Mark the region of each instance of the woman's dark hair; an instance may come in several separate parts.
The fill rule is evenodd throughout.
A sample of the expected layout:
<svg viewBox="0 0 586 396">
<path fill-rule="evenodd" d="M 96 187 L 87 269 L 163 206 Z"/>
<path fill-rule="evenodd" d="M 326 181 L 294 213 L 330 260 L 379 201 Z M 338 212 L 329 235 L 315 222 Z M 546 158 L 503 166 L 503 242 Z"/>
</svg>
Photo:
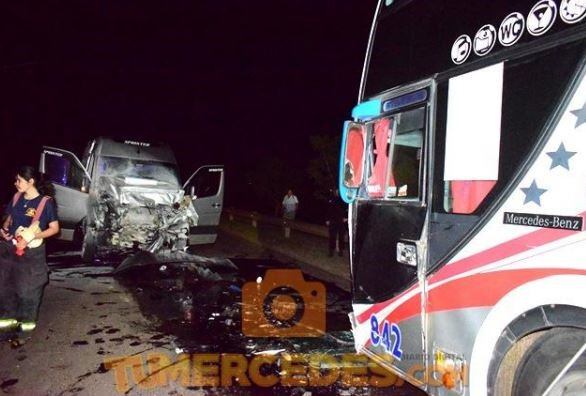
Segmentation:
<svg viewBox="0 0 586 396">
<path fill-rule="evenodd" d="M 55 192 L 53 185 L 49 181 L 45 180 L 44 175 L 36 170 L 34 167 L 28 166 L 21 166 L 17 171 L 17 175 L 27 180 L 34 179 L 35 186 L 41 195 L 45 196 L 49 196 L 54 198 Z"/>
</svg>

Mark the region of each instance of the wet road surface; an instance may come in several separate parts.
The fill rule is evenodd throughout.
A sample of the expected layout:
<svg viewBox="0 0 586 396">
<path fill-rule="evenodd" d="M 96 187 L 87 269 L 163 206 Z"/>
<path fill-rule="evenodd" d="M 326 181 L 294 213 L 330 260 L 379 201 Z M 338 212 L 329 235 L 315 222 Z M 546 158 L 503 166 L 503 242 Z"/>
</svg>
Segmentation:
<svg viewBox="0 0 586 396">
<path fill-rule="evenodd" d="M 353 353 L 353 345 L 347 315 L 350 309 L 350 295 L 332 284 L 325 283 L 326 329 L 319 337 L 248 337 L 242 333 L 242 316 L 257 318 L 269 307 L 278 307 L 244 299 L 242 291 L 247 285 L 260 285 L 268 269 L 293 269 L 295 265 L 251 253 L 254 258 L 242 257 L 216 261 L 203 266 L 191 263 L 152 264 L 131 266 L 114 276 L 112 267 L 82 267 L 75 255 L 56 256 L 51 259 L 51 282 L 46 291 L 38 328 L 24 345 L 4 342 L 0 346 L 0 390 L 8 394 L 189 394 L 267 394 L 316 395 L 339 394 L 413 395 L 422 393 Z M 270 323 L 258 324 L 257 328 L 291 326 L 287 318 L 294 317 L 298 304 L 293 311 L 283 313 Z M 305 282 L 318 281 L 305 274 Z M 309 288 L 302 297 L 310 299 Z M 291 307 L 290 301 L 285 301 L 285 307 Z M 303 309 L 312 309 L 311 303 Z"/>
</svg>

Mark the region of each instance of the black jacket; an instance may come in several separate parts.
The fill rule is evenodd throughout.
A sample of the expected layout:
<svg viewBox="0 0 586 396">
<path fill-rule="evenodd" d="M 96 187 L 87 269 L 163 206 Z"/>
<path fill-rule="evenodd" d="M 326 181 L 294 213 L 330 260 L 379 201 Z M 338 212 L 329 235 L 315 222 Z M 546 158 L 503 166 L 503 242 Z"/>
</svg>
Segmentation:
<svg viewBox="0 0 586 396">
<path fill-rule="evenodd" d="M 327 211 L 326 216 L 326 220 L 332 223 L 342 223 L 347 216 L 347 205 L 339 197 L 335 196 L 336 197 L 331 197 L 328 201 Z"/>
</svg>

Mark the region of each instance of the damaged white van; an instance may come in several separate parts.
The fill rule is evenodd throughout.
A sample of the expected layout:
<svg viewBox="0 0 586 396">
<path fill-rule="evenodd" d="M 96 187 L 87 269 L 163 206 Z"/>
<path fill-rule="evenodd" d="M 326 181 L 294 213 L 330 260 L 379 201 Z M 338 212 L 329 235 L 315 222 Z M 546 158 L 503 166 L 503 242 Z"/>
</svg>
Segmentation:
<svg viewBox="0 0 586 396">
<path fill-rule="evenodd" d="M 138 249 L 153 252 L 163 249 L 180 250 L 191 244 L 215 243 L 222 208 L 224 191 L 224 169 L 222 165 L 202 166 L 181 185 L 176 158 L 169 146 L 165 144 L 98 137 L 88 144 L 81 160 L 71 151 L 45 146 L 41 155 L 40 169 L 55 186 L 58 215 L 61 225 L 61 239 L 82 242 L 82 257 L 86 261 L 98 256 Z"/>
</svg>

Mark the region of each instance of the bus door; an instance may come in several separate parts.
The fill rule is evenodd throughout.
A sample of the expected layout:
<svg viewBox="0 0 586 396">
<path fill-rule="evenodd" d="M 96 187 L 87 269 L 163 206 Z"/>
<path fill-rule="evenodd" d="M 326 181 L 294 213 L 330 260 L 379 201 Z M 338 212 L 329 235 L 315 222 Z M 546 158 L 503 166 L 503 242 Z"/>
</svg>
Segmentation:
<svg viewBox="0 0 586 396">
<path fill-rule="evenodd" d="M 340 176 L 341 182 L 340 188 L 347 201 L 351 201 L 351 258 L 355 336 L 358 349 L 366 349 L 366 353 L 383 359 L 416 381 L 424 382 L 421 307 L 418 273 L 423 273 L 426 255 L 424 230 L 427 216 L 426 191 L 426 155 L 430 86 L 401 95 L 381 99 L 381 116 L 364 123 L 347 123 L 346 127 Z M 393 304 L 402 296 L 411 292 L 415 295 L 409 309 L 393 310 Z"/>
</svg>

